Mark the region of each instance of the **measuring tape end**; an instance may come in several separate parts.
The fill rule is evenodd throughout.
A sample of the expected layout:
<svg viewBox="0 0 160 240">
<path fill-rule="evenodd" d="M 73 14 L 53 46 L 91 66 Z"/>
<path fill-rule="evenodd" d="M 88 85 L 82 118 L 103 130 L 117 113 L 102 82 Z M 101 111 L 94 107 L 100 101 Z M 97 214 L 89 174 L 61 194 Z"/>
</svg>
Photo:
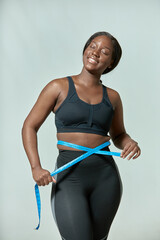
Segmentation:
<svg viewBox="0 0 160 240">
<path fill-rule="evenodd" d="M 34 229 L 34 230 L 38 230 L 40 226 L 40 224 L 37 224 L 39 225 L 35 228 Z"/>
</svg>

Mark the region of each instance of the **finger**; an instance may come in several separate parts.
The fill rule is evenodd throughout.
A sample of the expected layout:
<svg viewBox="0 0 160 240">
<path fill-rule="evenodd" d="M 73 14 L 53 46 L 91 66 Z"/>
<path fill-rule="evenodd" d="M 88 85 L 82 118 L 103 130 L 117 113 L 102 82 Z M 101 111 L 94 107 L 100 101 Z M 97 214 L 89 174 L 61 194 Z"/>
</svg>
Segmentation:
<svg viewBox="0 0 160 240">
<path fill-rule="evenodd" d="M 133 157 L 133 159 L 137 158 L 140 155 L 141 151 L 140 148 L 138 147 L 138 150 L 137 147 L 135 147 L 134 151 L 133 151 L 133 154 L 131 155 L 131 159 Z M 130 160 L 130 158 L 128 160 Z M 136 155 L 135 155 L 136 154 Z M 134 155 L 135 155 L 135 156 Z M 134 156 L 134 157 L 133 156 Z"/>
<path fill-rule="evenodd" d="M 44 179 L 45 186 L 46 185 L 50 184 L 49 183 L 48 179 Z"/>
<path fill-rule="evenodd" d="M 36 181 L 37 185 L 40 186 L 41 186 L 40 182 L 38 181 Z"/>
<path fill-rule="evenodd" d="M 42 179 L 37 180 L 36 182 L 38 186 L 42 186 L 43 184 L 43 183 Z"/>
<path fill-rule="evenodd" d="M 135 150 L 131 151 L 130 155 L 128 156 L 127 160 L 129 160 L 136 154 L 137 150 L 136 148 Z"/>
<path fill-rule="evenodd" d="M 44 174 L 43 177 L 43 181 L 45 185 L 48 185 L 50 181 L 49 182 L 50 173 L 48 172 Z"/>
<path fill-rule="evenodd" d="M 132 147 L 131 143 L 128 143 L 124 148 L 121 153 L 121 157 L 125 158 L 127 156 L 125 155 L 127 151 L 130 151 L 128 150 Z"/>
<path fill-rule="evenodd" d="M 49 183 L 53 181 L 51 176 L 48 176 L 48 179 Z"/>
<path fill-rule="evenodd" d="M 48 173 L 44 173 L 40 176 L 39 180 L 40 186 L 44 186 L 49 184 L 48 177 Z"/>
<path fill-rule="evenodd" d="M 45 184 L 44 180 L 42 181 L 41 182 L 41 186 L 45 186 Z"/>
<path fill-rule="evenodd" d="M 124 152 L 123 157 L 124 158 L 126 158 L 129 153 L 133 150 L 133 147 L 131 146 Z"/>
<path fill-rule="evenodd" d="M 141 153 L 141 150 L 138 150 L 137 154 L 132 158 L 135 159 L 139 157 Z"/>
<path fill-rule="evenodd" d="M 49 182 L 53 182 L 56 183 L 56 181 L 54 177 L 49 176 L 48 180 L 49 178 Z"/>
<path fill-rule="evenodd" d="M 56 181 L 54 177 L 52 177 L 53 182 L 56 183 Z"/>
<path fill-rule="evenodd" d="M 134 147 L 129 154 L 130 154 L 127 159 L 129 160 L 136 154 L 138 150 L 137 147 Z"/>
<path fill-rule="evenodd" d="M 39 181 L 38 184 L 38 186 L 45 186 L 45 185 L 43 181 Z"/>
<path fill-rule="evenodd" d="M 48 185 L 50 182 L 50 175 L 47 174 L 44 179 L 45 185 Z"/>
<path fill-rule="evenodd" d="M 125 155 L 124 154 L 128 149 L 130 146 L 131 145 L 126 145 L 123 150 L 122 149 L 121 155 Z"/>
</svg>

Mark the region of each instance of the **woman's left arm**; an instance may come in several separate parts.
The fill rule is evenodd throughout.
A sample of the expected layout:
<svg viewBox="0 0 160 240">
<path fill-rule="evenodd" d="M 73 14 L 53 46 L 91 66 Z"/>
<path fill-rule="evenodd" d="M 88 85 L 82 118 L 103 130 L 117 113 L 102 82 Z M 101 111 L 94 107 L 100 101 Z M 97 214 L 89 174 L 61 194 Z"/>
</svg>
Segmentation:
<svg viewBox="0 0 160 240">
<path fill-rule="evenodd" d="M 130 160 L 133 156 L 133 159 L 135 159 L 140 156 L 141 152 L 140 147 L 139 147 L 137 142 L 130 137 L 127 133 L 124 126 L 123 115 L 123 108 L 121 99 L 119 93 L 116 91 L 114 91 L 114 98 L 115 106 L 114 115 L 112 121 L 112 122 L 109 133 L 113 142 L 116 147 L 123 150 L 121 153 L 121 157 L 124 158 L 129 157 L 126 159 Z"/>
</svg>

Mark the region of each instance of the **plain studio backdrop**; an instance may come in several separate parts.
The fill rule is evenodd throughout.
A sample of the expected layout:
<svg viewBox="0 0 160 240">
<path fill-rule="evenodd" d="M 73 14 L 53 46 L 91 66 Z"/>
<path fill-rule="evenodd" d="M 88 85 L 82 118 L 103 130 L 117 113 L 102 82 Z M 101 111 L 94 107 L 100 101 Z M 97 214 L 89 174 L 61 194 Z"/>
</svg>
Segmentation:
<svg viewBox="0 0 160 240">
<path fill-rule="evenodd" d="M 82 68 L 82 50 L 88 38 L 97 31 L 107 31 L 117 38 L 123 50 L 122 59 L 114 71 L 101 77 L 103 84 L 118 91 L 122 99 L 124 115 L 124 121 L 127 133 L 138 142 L 142 152 L 141 156 L 135 160 L 122 159 L 114 157 L 119 169 L 123 184 L 123 193 L 121 203 L 110 230 L 109 240 L 160 240 L 160 234 L 160 176 L 159 171 L 160 167 L 159 152 L 159 125 L 160 119 L 158 94 L 160 89 L 159 79 L 160 71 L 159 65 L 160 21 L 160 2 L 156 0 L 141 0 L 133 1 L 105 0 L 99 1 L 83 0 L 79 1 L 73 0 L 25 0 L 0 0 L 0 22 L 1 34 L 0 55 L 1 59 L 0 70 L 1 140 L 1 178 L 0 185 L 1 189 L 0 206 L 0 240 L 54 239 L 61 240 L 60 235 L 51 213 L 50 198 L 51 184 L 40 189 L 42 204 L 42 214 L 41 225 L 38 231 L 34 230 L 38 222 L 38 217 L 34 191 L 34 184 L 29 163 L 23 148 L 21 136 L 21 128 L 26 117 L 33 106 L 44 86 L 53 79 L 75 74 L 79 74 Z M 56 133 L 53 114 L 51 113 L 41 127 L 38 133 L 38 147 L 42 166 L 52 172 L 58 155 Z M 120 152 L 121 150 L 114 147 L 112 140 L 110 150 Z"/>
</svg>

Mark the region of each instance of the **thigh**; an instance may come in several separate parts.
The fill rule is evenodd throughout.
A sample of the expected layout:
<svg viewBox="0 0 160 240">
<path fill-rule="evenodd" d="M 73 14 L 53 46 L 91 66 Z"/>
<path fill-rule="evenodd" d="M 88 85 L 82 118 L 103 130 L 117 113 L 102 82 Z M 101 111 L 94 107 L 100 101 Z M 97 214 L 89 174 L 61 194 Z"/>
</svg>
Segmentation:
<svg viewBox="0 0 160 240">
<path fill-rule="evenodd" d="M 63 173 L 58 175 L 56 184 L 52 183 L 52 187 L 51 202 L 52 212 L 58 228 L 61 235 L 62 239 L 67 240 L 92 240 L 92 231 L 91 218 L 89 206 L 88 201 L 82 188 L 80 180 L 74 175 L 74 171 L 66 170 Z"/>
<path fill-rule="evenodd" d="M 98 175 L 99 175 L 99 178 L 96 184 L 94 189 L 91 194 L 90 199 L 90 203 L 92 218 L 92 222 L 93 226 L 94 234 L 93 240 L 102 240 L 107 239 L 108 233 L 113 220 L 118 208 L 121 199 L 122 191 L 122 184 L 119 172 L 117 167 L 113 159 L 112 158 L 112 163 L 101 171 Z"/>
</svg>

